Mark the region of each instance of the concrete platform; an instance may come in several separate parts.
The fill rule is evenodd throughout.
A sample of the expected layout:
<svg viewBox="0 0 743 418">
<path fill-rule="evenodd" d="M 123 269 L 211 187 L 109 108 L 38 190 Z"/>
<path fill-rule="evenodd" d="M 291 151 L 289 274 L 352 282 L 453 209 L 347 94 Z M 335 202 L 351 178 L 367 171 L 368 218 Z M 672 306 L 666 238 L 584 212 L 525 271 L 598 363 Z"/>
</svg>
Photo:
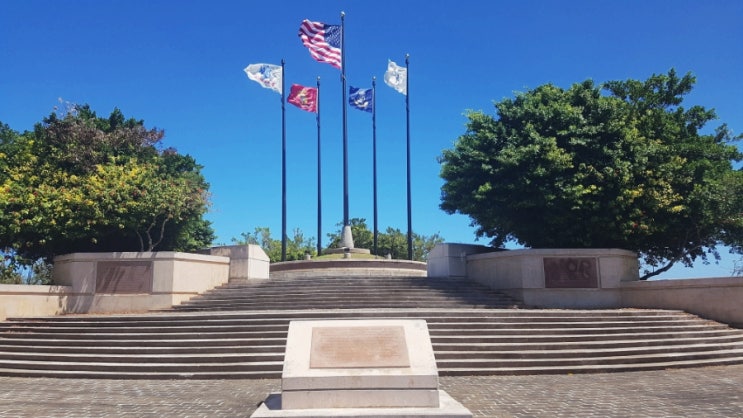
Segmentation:
<svg viewBox="0 0 743 418">
<path fill-rule="evenodd" d="M 276 417 L 307 418 L 328 418 L 343 417 L 366 418 L 382 418 L 386 417 L 405 418 L 472 418 L 472 413 L 460 403 L 455 400 L 444 391 L 440 390 L 438 395 L 439 401 L 439 407 L 397 408 L 327 408 L 299 409 L 281 410 L 282 401 L 280 392 L 271 394 L 264 403 L 260 405 L 251 418 L 272 418 Z"/>
<path fill-rule="evenodd" d="M 427 277 L 426 263 L 416 261 L 402 260 L 372 259 L 355 259 L 351 258 L 336 260 L 307 260 L 272 263 L 270 267 L 270 278 L 279 277 L 285 278 L 298 277 L 389 277 Z"/>
</svg>

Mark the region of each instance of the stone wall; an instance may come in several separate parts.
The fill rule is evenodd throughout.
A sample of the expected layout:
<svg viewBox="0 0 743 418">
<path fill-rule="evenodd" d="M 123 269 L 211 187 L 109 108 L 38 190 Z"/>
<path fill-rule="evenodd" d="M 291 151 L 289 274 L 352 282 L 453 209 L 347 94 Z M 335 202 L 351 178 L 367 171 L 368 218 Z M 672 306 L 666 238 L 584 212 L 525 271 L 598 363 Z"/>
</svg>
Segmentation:
<svg viewBox="0 0 743 418">
<path fill-rule="evenodd" d="M 486 247 L 458 244 L 441 244 L 430 253 L 436 256 L 429 259 L 428 276 L 448 277 L 454 280 L 473 280 L 522 300 L 527 306 L 543 308 L 587 308 L 594 309 L 639 308 L 682 310 L 702 317 L 743 328 L 743 277 L 639 281 L 638 255 L 628 251 L 612 249 L 540 250 L 519 250 L 492 252 Z"/>
<path fill-rule="evenodd" d="M 683 310 L 705 318 L 729 324 L 739 328 L 743 328 L 743 277 L 729 277 L 725 278 L 714 278 L 646 281 L 627 283 L 622 283 L 622 307 L 673 309 Z"/>
<path fill-rule="evenodd" d="M 483 284 L 522 300 L 527 306 L 543 308 L 593 308 L 616 307 L 621 306 L 621 294 L 620 283 L 638 279 L 638 263 L 636 254 L 630 251 L 615 249 L 536 249 L 532 250 L 516 250 L 491 253 L 478 253 L 467 256 L 467 278 Z"/>
<path fill-rule="evenodd" d="M 14 285 L 0 284 L 0 321 L 10 317 L 45 316 L 57 315 L 66 312 L 67 297 L 73 292 L 70 287 L 64 286 L 22 285 Z"/>
<path fill-rule="evenodd" d="M 76 253 L 56 257 L 54 264 L 54 283 L 70 287 L 74 295 L 67 297 L 66 313 L 87 313 L 136 312 L 167 308 L 186 300 L 198 294 L 228 281 L 229 258 L 196 254 L 173 252 L 121 252 L 117 253 Z"/>
</svg>

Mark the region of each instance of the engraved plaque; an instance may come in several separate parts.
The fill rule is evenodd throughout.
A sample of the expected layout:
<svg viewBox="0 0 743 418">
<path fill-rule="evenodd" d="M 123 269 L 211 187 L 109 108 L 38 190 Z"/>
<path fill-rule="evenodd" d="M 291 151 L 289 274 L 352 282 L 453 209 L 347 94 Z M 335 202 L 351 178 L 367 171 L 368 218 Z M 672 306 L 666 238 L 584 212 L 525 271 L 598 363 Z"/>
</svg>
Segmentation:
<svg viewBox="0 0 743 418">
<path fill-rule="evenodd" d="M 96 293 L 132 294 L 141 293 L 152 293 L 153 271 L 152 261 L 101 261 L 97 263 L 96 274 Z"/>
<path fill-rule="evenodd" d="M 544 262 L 545 284 L 546 288 L 598 288 L 598 278 L 597 259 L 592 257 L 544 257 Z"/>
<path fill-rule="evenodd" d="M 312 329 L 312 334 L 310 360 L 310 368 L 393 368 L 410 367 L 410 364 L 403 326 L 361 326 L 359 327 L 316 327 Z"/>
</svg>

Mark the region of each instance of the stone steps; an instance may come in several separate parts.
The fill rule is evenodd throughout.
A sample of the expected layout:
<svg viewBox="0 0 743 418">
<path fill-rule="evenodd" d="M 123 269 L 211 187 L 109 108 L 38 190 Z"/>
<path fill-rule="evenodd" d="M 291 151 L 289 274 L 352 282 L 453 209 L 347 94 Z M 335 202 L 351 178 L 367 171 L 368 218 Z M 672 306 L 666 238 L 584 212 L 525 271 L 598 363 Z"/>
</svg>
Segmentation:
<svg viewBox="0 0 743 418">
<path fill-rule="evenodd" d="M 223 285 L 203 295 L 198 296 L 176 307 L 180 311 L 248 310 L 323 309 L 359 309 L 367 308 L 392 309 L 400 307 L 415 308 L 513 308 L 521 306 L 519 302 L 500 293 L 475 283 L 418 277 L 393 277 L 325 278 L 309 277 L 309 278 L 275 279 L 246 284 L 234 283 Z"/>
<path fill-rule="evenodd" d="M 45 318 L 22 318 L 0 322 L 0 375 L 17 376 L 134 379 L 171 379 L 184 378 L 213 379 L 280 378 L 289 322 L 293 320 L 320 319 L 420 318 L 427 321 L 440 375 L 541 374 L 647 370 L 705 365 L 743 364 L 743 331 L 677 311 L 657 310 L 546 310 L 516 309 L 520 303 L 497 293 L 466 282 L 446 282 L 422 278 L 316 278 L 268 280 L 256 283 L 224 285 L 171 310 L 131 315 L 74 315 Z"/>
<path fill-rule="evenodd" d="M 0 374 L 11 375 L 62 377 L 151 378 L 225 378 L 230 372 L 234 378 L 275 378 L 280 376 L 288 321 L 311 316 L 318 318 L 359 317 L 390 318 L 397 317 L 427 319 L 441 375 L 484 374 L 569 373 L 621 370 L 649 370 L 668 367 L 686 367 L 696 364 L 725 364 L 743 362 L 743 332 L 678 312 L 660 311 L 579 311 L 491 310 L 461 309 L 454 311 L 423 311 L 407 309 L 390 311 L 358 310 L 339 315 L 314 311 L 257 312 L 254 319 L 248 312 L 236 315 L 161 313 L 147 315 L 43 318 L 12 321 L 2 324 L 0 342 Z"/>
</svg>

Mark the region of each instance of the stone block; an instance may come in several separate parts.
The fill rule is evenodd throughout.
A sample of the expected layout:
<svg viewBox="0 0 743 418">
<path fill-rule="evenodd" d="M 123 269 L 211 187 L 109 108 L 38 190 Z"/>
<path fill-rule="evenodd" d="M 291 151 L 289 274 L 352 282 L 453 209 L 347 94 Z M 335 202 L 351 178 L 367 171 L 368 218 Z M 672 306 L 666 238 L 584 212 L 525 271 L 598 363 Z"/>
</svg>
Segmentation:
<svg viewBox="0 0 743 418">
<path fill-rule="evenodd" d="M 282 392 L 270 395 L 251 417 L 256 418 L 283 417 L 421 417 L 472 418 L 471 412 L 438 388 L 438 374 L 426 320 L 382 319 L 330 320 L 292 321 L 289 327 L 282 380 Z"/>
</svg>

